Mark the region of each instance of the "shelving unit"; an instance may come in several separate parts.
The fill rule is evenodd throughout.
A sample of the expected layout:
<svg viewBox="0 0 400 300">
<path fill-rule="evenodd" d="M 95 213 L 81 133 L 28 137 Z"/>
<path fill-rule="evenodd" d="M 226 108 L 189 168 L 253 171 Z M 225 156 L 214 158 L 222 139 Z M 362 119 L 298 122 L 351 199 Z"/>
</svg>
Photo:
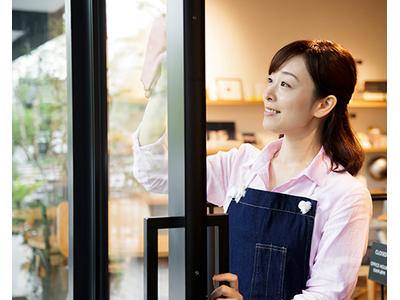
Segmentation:
<svg viewBox="0 0 400 300">
<path fill-rule="evenodd" d="M 256 106 L 263 105 L 263 101 L 259 99 L 260 100 L 221 100 L 218 99 L 214 100 L 207 100 L 206 103 L 207 106 Z M 349 108 L 386 108 L 387 106 L 387 102 L 385 101 L 370 101 L 357 99 L 353 99 L 349 104 Z"/>
<path fill-rule="evenodd" d="M 352 108 L 386 108 L 387 106 L 387 102 L 385 101 L 375 101 L 357 100 L 353 100 L 349 103 L 349 107 Z"/>
<path fill-rule="evenodd" d="M 365 148 L 363 149 L 365 153 L 386 153 L 387 151 L 387 147 L 382 147 L 376 148 L 376 147 L 374 148 Z"/>
<path fill-rule="evenodd" d="M 206 103 L 207 106 L 259 106 L 263 105 L 263 101 L 261 99 L 255 100 L 251 99 L 235 100 L 223 100 L 218 99 L 214 100 L 207 100 Z M 353 99 L 349 104 L 349 108 L 387 108 L 387 101 L 370 101 L 358 99 Z M 147 105 L 148 101 L 147 99 L 132 99 L 132 97 L 116 97 L 112 100 L 115 102 L 126 103 L 140 105 Z"/>
<path fill-rule="evenodd" d="M 206 103 L 207 106 L 259 106 L 263 104 L 263 101 L 261 100 L 207 100 Z"/>
</svg>

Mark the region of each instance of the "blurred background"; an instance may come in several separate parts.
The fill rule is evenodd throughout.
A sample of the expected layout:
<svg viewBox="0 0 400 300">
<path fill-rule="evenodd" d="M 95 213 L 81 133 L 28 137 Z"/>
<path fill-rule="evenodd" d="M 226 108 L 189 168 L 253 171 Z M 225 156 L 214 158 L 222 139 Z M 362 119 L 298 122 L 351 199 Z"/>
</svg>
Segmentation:
<svg viewBox="0 0 400 300">
<path fill-rule="evenodd" d="M 206 38 L 207 150 L 209 154 L 239 146 L 242 142 L 249 142 L 261 148 L 277 136 L 262 129 L 262 91 L 266 84 L 268 65 L 273 55 L 280 47 L 295 39 L 330 39 L 340 43 L 351 51 L 358 62 L 359 80 L 349 109 L 352 124 L 366 153 L 366 160 L 359 177 L 373 193 L 386 193 L 386 1 L 341 0 L 328 2 L 315 0 L 278 2 L 259 0 L 206 0 Z M 67 54 L 65 4 L 63 0 L 39 0 L 32 2 L 13 0 L 13 43 L 13 113 L 13 233 L 13 299 L 66 299 L 68 292 L 68 213 L 67 180 L 68 137 Z M 107 0 L 107 25 L 109 129 L 109 245 L 110 299 L 143 299 L 143 217 L 168 215 L 168 196 L 147 193 L 133 176 L 132 135 L 139 125 L 147 102 L 140 79 L 149 34 L 154 20 L 162 14 L 167 13 L 167 0 Z M 168 231 L 159 233 L 159 299 L 168 299 Z M 374 241 L 386 243 L 386 200 L 374 201 L 374 217 L 371 225 L 370 244 Z M 374 299 L 377 289 L 366 280 L 365 272 L 360 271 L 360 278 L 354 299 Z"/>
</svg>

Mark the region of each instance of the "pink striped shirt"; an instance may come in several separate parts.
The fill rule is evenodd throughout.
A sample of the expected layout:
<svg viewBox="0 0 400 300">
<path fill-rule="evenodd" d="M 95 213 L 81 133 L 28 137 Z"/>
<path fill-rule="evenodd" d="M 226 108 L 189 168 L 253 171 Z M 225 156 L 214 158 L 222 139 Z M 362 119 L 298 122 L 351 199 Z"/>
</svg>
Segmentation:
<svg viewBox="0 0 400 300">
<path fill-rule="evenodd" d="M 349 299 L 356 285 L 358 271 L 367 246 L 368 238 L 369 221 L 372 214 L 372 203 L 369 191 L 362 183 L 348 173 L 337 173 L 330 170 L 330 160 L 322 148 L 308 166 L 295 177 L 280 185 L 275 187 L 271 191 L 310 198 L 318 202 L 313 232 L 309 264 L 310 272 L 306 287 L 301 294 L 295 296 L 294 300 L 328 300 Z M 243 144 L 237 149 L 233 149 L 228 152 L 221 152 L 207 157 L 207 200 L 212 203 L 223 207 L 226 212 L 231 200 L 230 191 L 241 186 L 248 186 L 255 189 L 268 190 L 269 172 L 270 161 L 280 149 L 282 143 L 282 139 L 271 142 L 261 150 L 249 144 Z M 167 149 L 164 142 L 165 136 L 152 145 L 139 146 L 137 131 L 134 135 L 134 173 L 137 179 L 147 190 L 156 192 L 167 193 Z"/>
</svg>

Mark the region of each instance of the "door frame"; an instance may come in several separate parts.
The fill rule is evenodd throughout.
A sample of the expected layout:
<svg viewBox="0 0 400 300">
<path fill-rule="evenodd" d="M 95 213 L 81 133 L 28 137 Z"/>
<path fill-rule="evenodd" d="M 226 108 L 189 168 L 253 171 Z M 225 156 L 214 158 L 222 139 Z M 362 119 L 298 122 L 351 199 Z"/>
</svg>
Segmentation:
<svg viewBox="0 0 400 300">
<path fill-rule="evenodd" d="M 108 251 L 108 152 L 107 129 L 107 84 L 106 61 L 106 13 L 105 0 L 66 0 L 66 20 L 68 75 L 68 182 L 69 216 L 69 299 L 78 300 L 102 300 L 109 299 Z"/>
<path fill-rule="evenodd" d="M 69 299 L 78 300 L 109 300 L 108 245 L 108 142 L 107 138 L 108 120 L 107 102 L 106 7 L 106 0 L 66 0 L 66 19 L 68 75 L 68 148 L 69 249 Z M 207 293 L 207 280 L 206 169 L 205 114 L 205 0 L 182 1 L 183 11 L 183 77 L 184 81 L 183 124 L 178 125 L 184 127 L 184 158 L 185 240 L 185 299 L 204 299 Z"/>
</svg>

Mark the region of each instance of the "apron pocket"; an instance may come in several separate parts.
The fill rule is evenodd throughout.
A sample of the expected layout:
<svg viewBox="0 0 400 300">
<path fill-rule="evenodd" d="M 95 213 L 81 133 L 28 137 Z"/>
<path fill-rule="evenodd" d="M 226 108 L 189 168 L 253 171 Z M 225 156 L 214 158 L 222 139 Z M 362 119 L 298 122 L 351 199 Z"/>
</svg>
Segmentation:
<svg viewBox="0 0 400 300">
<path fill-rule="evenodd" d="M 283 285 L 285 270 L 285 265 L 287 249 L 286 247 L 281 247 L 270 244 L 265 244 L 257 243 L 255 247 L 255 253 L 250 295 L 250 300 L 281 300 L 283 296 L 282 292 L 283 290 Z"/>
</svg>

